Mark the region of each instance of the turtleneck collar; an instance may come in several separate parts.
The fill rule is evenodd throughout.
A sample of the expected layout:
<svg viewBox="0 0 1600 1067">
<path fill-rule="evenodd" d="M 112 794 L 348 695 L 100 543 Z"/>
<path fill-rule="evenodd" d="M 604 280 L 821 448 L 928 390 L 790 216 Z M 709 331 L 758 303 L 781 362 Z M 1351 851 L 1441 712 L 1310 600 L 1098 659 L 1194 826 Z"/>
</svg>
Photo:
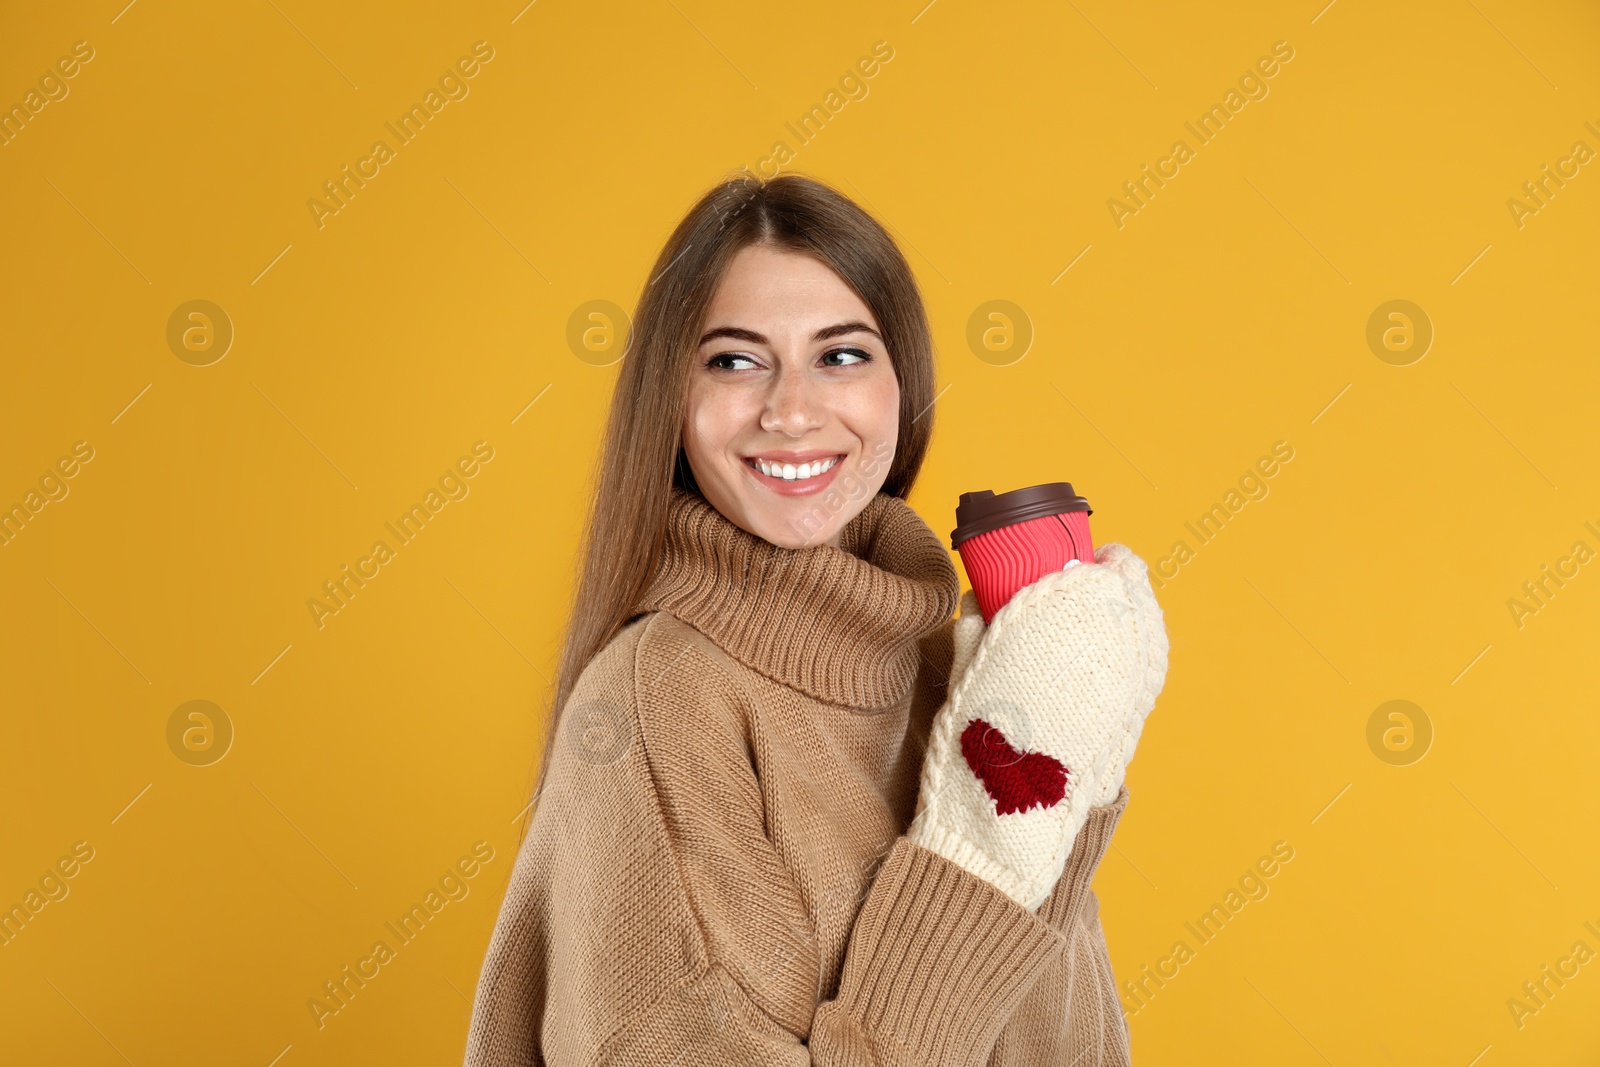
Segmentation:
<svg viewBox="0 0 1600 1067">
<path fill-rule="evenodd" d="M 767 677 L 819 699 L 863 710 L 887 709 L 908 695 L 920 664 L 915 641 L 951 618 L 960 599 L 959 576 L 942 542 L 916 512 L 900 498 L 880 493 L 844 527 L 839 548 L 825 543 L 795 550 L 778 546 L 739 527 L 716 510 L 703 496 L 674 486 L 672 490 L 661 560 L 635 612 L 665 611 L 709 637 L 734 658 Z"/>
</svg>

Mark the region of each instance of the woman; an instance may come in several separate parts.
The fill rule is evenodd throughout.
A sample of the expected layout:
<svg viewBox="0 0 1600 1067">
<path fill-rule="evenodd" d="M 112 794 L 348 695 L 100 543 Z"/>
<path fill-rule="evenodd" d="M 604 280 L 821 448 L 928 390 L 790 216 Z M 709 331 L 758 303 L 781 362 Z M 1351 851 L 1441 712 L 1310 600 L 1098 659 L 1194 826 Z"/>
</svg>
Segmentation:
<svg viewBox="0 0 1600 1067">
<path fill-rule="evenodd" d="M 941 540 L 905 502 L 929 445 L 935 384 L 930 331 L 912 273 L 885 230 L 845 197 L 806 177 L 728 180 L 705 195 L 670 236 L 640 300 L 613 404 L 534 808 L 479 981 L 465 1060 L 470 1065 L 728 1064 L 931 1065 L 1127 1063 L 1127 1038 L 1090 882 L 1128 797 L 1122 772 L 1165 676 L 1167 641 L 1142 563 L 1120 544 L 1023 589 L 985 627 Z M 1034 781 L 1041 762 L 1061 767 L 1065 791 L 1002 814 L 999 793 Z"/>
</svg>

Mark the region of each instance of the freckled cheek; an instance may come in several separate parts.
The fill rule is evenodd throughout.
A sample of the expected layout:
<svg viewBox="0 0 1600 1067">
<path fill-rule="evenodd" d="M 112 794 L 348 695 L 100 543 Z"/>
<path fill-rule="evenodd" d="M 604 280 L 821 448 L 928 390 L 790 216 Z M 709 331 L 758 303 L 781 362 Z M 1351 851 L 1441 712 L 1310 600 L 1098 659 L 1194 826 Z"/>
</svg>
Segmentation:
<svg viewBox="0 0 1600 1067">
<path fill-rule="evenodd" d="M 710 393 L 692 397 L 687 418 L 685 447 L 692 455 L 711 462 L 738 464 L 736 443 L 759 430 L 760 405 L 731 391 L 723 393 Z"/>
<path fill-rule="evenodd" d="M 873 384 L 873 388 L 853 393 L 846 404 L 837 409 L 854 434 L 869 447 L 876 441 L 886 441 L 892 445 L 897 440 L 898 432 L 900 392 L 896 380 L 891 377 Z"/>
</svg>

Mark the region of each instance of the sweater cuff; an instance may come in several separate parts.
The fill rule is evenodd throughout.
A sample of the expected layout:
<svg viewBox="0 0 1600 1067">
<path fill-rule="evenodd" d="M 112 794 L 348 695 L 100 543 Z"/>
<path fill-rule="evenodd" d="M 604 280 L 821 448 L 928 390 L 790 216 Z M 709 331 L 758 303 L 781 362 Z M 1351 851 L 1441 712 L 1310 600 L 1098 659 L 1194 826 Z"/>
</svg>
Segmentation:
<svg viewBox="0 0 1600 1067">
<path fill-rule="evenodd" d="M 1078 832 L 1062 872 L 1051 893 L 1039 910 L 1037 915 L 1059 930 L 1070 931 L 1091 895 L 1093 878 L 1129 799 L 1129 791 L 1124 783 L 1115 799 L 1108 804 L 1091 808 L 1087 820 Z"/>
<path fill-rule="evenodd" d="M 835 1004 L 876 1043 L 887 1040 L 895 1051 L 885 1059 L 944 1064 L 983 1064 L 999 1033 L 1036 981 L 1068 946 L 1068 936 L 997 888 L 958 865 L 902 836 L 878 871 L 856 923 Z"/>
</svg>

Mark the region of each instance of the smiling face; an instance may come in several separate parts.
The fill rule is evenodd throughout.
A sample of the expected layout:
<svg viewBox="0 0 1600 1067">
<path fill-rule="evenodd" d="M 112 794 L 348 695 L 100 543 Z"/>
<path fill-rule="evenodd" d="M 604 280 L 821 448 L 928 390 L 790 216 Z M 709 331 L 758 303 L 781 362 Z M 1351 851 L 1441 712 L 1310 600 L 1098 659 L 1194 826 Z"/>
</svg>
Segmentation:
<svg viewBox="0 0 1600 1067">
<path fill-rule="evenodd" d="M 870 502 L 885 482 L 898 440 L 900 387 L 877 321 L 860 297 L 832 269 L 816 258 L 753 244 L 736 253 L 717 286 L 690 371 L 682 444 L 696 482 L 708 501 L 737 526 L 781 547 L 799 548 L 822 543 L 838 546 L 844 526 Z"/>
</svg>

